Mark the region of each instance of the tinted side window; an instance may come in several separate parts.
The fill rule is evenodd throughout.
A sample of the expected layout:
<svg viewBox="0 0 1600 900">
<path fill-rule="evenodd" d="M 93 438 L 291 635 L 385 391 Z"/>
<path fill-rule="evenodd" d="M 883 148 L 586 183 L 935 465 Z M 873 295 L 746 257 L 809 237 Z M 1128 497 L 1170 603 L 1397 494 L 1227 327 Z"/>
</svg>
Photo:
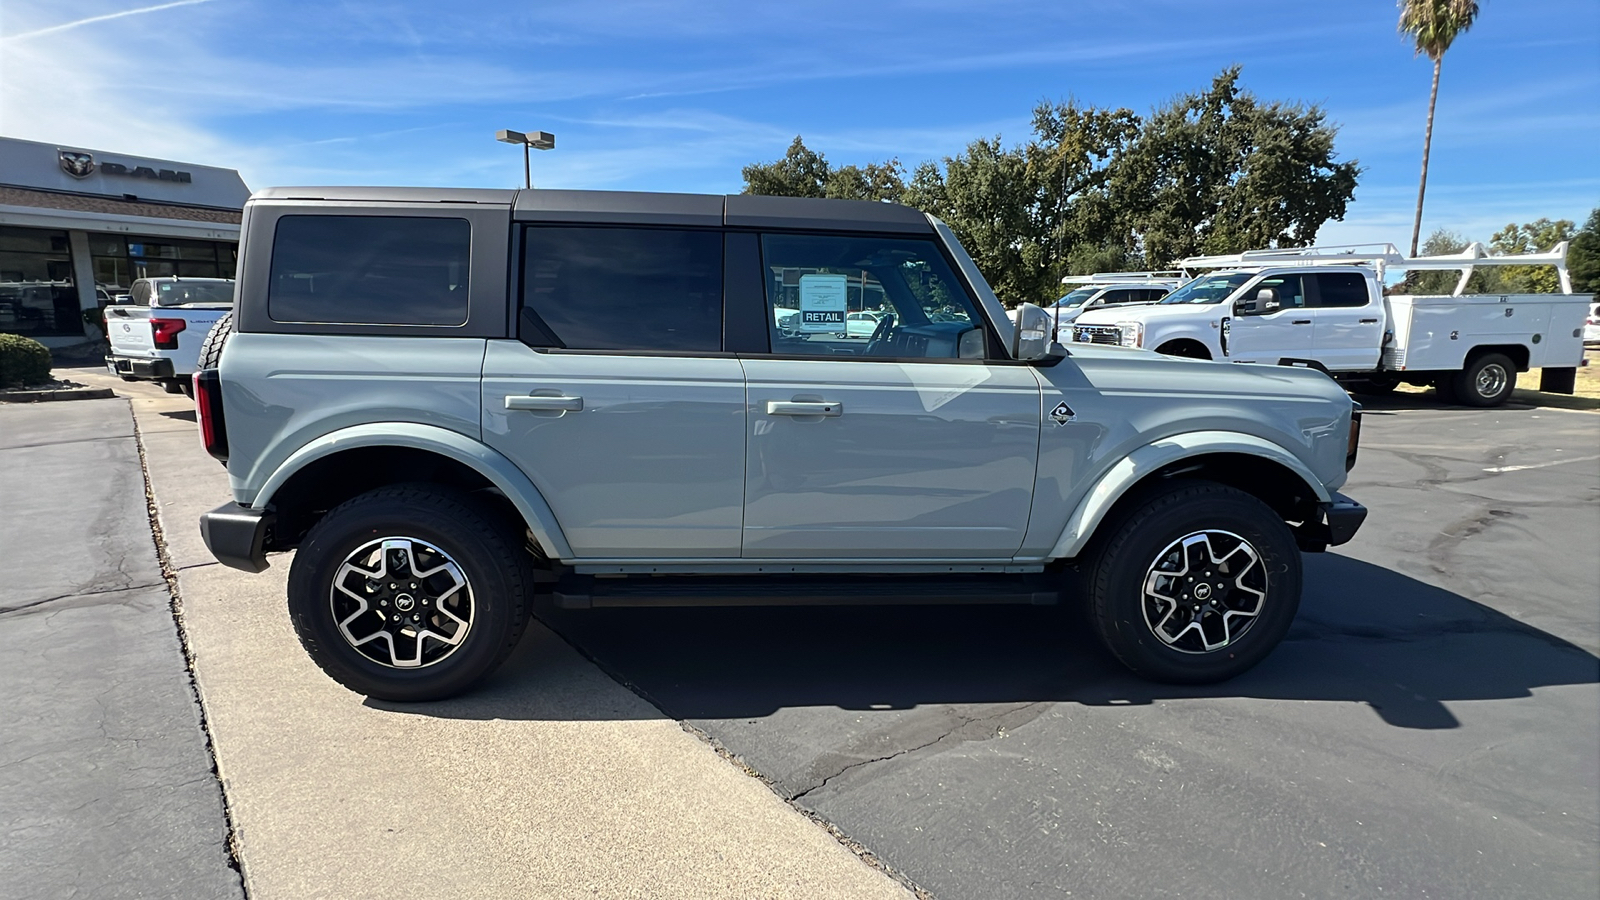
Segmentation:
<svg viewBox="0 0 1600 900">
<path fill-rule="evenodd" d="M 405 325 L 463 325 L 467 319 L 471 225 L 463 218 L 360 216 L 283 216 L 276 225 L 268 295 L 268 314 L 274 321 L 290 323 Z"/>
<path fill-rule="evenodd" d="M 1320 273 L 1316 275 L 1320 293 L 1319 306 L 1324 307 L 1358 307 L 1367 305 L 1369 298 L 1365 277 L 1355 273 Z"/>
<path fill-rule="evenodd" d="M 722 275 L 722 237 L 719 232 L 659 229 L 530 226 L 524 230 L 521 339 L 534 346 L 562 346 L 570 349 L 714 352 L 722 349 L 723 294 Z"/>
</svg>

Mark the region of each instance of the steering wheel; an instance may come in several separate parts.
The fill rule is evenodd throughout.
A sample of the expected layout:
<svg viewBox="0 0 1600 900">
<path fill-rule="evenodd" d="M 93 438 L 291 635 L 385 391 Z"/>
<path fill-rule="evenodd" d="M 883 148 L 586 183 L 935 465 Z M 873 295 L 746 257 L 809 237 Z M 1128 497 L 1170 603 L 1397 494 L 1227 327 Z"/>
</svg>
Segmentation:
<svg viewBox="0 0 1600 900">
<path fill-rule="evenodd" d="M 862 355 L 867 356 L 875 355 L 875 351 L 881 347 L 886 341 L 895 324 L 895 315 L 891 313 L 883 316 L 879 321 L 867 344 L 863 350 Z"/>
</svg>

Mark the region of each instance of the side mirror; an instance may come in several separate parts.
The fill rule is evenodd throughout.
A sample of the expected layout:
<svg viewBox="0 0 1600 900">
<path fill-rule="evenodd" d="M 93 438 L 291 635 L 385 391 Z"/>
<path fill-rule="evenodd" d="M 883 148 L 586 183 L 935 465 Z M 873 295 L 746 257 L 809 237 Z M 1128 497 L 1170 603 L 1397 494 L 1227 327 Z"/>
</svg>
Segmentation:
<svg viewBox="0 0 1600 900">
<path fill-rule="evenodd" d="M 1254 297 L 1242 298 L 1234 303 L 1234 312 L 1236 316 L 1264 315 L 1278 311 L 1282 307 L 1272 288 L 1261 288 Z"/>
<path fill-rule="evenodd" d="M 1031 361 L 1043 359 L 1049 356 L 1054 320 L 1049 311 L 1030 303 L 1023 303 L 1018 310 L 1012 348 L 1013 358 L 1022 361 Z"/>
</svg>

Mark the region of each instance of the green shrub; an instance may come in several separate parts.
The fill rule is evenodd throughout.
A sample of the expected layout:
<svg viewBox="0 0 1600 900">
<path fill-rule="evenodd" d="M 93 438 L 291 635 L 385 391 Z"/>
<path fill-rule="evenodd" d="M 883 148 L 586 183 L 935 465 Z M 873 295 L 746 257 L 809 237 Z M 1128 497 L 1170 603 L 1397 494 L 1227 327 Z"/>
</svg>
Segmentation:
<svg viewBox="0 0 1600 900">
<path fill-rule="evenodd" d="M 0 334 L 0 388 L 5 388 L 37 384 L 50 381 L 51 359 L 49 350 L 37 341 L 20 335 Z"/>
</svg>

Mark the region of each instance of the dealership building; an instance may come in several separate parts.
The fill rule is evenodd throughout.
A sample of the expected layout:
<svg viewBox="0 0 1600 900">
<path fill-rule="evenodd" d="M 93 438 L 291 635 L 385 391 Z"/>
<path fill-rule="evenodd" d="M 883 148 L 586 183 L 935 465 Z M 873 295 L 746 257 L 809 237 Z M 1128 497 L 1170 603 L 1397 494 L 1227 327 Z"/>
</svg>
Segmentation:
<svg viewBox="0 0 1600 900">
<path fill-rule="evenodd" d="M 0 137 L 0 333 L 24 334 L 50 346 L 68 346 L 101 336 L 92 311 L 128 289 L 140 277 L 234 277 L 241 213 L 250 191 L 234 170 Z"/>
</svg>

